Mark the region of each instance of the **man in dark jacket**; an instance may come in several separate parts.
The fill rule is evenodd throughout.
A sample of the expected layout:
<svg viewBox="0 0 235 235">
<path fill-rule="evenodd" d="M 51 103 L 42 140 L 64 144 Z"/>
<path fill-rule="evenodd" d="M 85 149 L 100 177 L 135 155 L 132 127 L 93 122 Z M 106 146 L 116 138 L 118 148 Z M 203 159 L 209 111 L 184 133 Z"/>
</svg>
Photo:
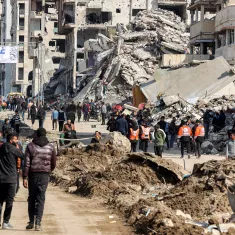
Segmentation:
<svg viewBox="0 0 235 235">
<path fill-rule="evenodd" d="M 55 150 L 54 145 L 50 143 L 46 137 L 46 130 L 43 128 L 39 128 L 37 131 L 37 135 L 32 142 L 28 144 L 25 154 L 25 167 L 23 173 L 23 184 L 26 189 L 27 187 L 29 192 L 28 203 L 29 223 L 26 229 L 33 229 L 35 224 L 35 230 L 40 232 L 41 228 L 41 222 L 43 214 L 44 208 L 45 199 L 45 195 L 49 180 L 49 174 L 55 169 L 56 165 L 56 154 Z"/>
<path fill-rule="evenodd" d="M 23 103 L 21 105 L 22 117 L 22 121 L 24 121 L 25 113 L 27 110 L 27 105 L 25 101 L 23 101 Z"/>
<path fill-rule="evenodd" d="M 111 133 L 112 132 L 116 131 L 116 120 L 114 115 L 112 115 L 111 119 L 108 121 L 107 126 L 107 131 L 108 129 Z"/>
<path fill-rule="evenodd" d="M 80 101 L 77 106 L 77 111 L 78 121 L 79 123 L 82 115 L 82 106 Z"/>
<path fill-rule="evenodd" d="M 18 142 L 18 134 L 16 133 L 12 133 L 7 136 L 7 142 L 0 147 L 0 219 L 2 212 L 3 202 L 6 202 L 5 212 L 4 212 L 2 228 L 5 229 L 10 229 L 14 227 L 9 223 L 11 216 L 16 189 L 17 179 L 17 164 L 18 158 L 23 158 L 23 154 L 22 153 L 16 146 Z M 0 223 L 1 225 L 1 220 Z"/>
<path fill-rule="evenodd" d="M 116 130 L 122 134 L 122 135 L 126 136 L 128 133 L 128 124 L 125 118 L 124 119 L 124 115 L 122 115 L 122 117 L 116 121 Z"/>
<path fill-rule="evenodd" d="M 67 113 L 67 120 L 71 120 L 71 123 L 74 124 L 76 118 L 75 113 L 76 112 L 70 111 Z"/>
</svg>

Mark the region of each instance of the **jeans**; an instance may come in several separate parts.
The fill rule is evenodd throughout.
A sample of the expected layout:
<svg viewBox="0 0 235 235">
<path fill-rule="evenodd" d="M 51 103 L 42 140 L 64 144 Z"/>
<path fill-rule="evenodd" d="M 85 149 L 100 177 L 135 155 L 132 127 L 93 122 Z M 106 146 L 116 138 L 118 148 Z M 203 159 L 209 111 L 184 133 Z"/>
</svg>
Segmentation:
<svg viewBox="0 0 235 235">
<path fill-rule="evenodd" d="M 45 173 L 34 173 L 36 174 L 32 174 L 29 176 L 28 189 L 29 194 L 28 199 L 28 211 L 30 224 L 35 222 L 37 226 L 41 224 L 41 222 L 44 210 L 45 198 L 45 196 L 49 181 L 49 174 Z M 36 222 L 35 221 L 36 218 Z"/>
<path fill-rule="evenodd" d="M 12 207 L 13 209 L 13 203 L 15 195 L 16 189 L 16 184 L 12 183 L 1 183 L 0 186 L 0 214 L 1 216 L 2 212 L 3 203 L 6 202 L 6 205 L 3 217 L 3 221 L 4 223 L 8 223 L 11 217 Z"/>
<path fill-rule="evenodd" d="M 63 131 L 64 121 L 59 121 L 59 130 L 61 133 L 62 129 Z"/>
<path fill-rule="evenodd" d="M 57 130 L 57 119 L 53 119 L 52 121 L 53 127 L 53 131 L 54 129 Z"/>
<path fill-rule="evenodd" d="M 44 119 L 39 118 L 39 128 L 43 128 L 43 125 Z"/>
<path fill-rule="evenodd" d="M 17 173 L 17 178 L 16 191 L 16 195 L 18 193 L 20 186 L 20 173 Z"/>
<path fill-rule="evenodd" d="M 33 126 L 34 124 L 36 119 L 36 115 L 31 115 L 31 120 Z"/>
<path fill-rule="evenodd" d="M 81 112 L 77 112 L 78 120 L 79 123 L 82 115 L 81 114 Z"/>
<path fill-rule="evenodd" d="M 181 156 L 184 156 L 184 149 L 186 148 L 188 156 L 190 153 L 190 141 L 181 141 Z"/>
<path fill-rule="evenodd" d="M 20 124 L 15 124 L 15 130 L 19 135 L 20 129 Z"/>
<path fill-rule="evenodd" d="M 24 122 L 25 113 L 24 109 L 23 111 L 22 109 L 22 119 Z"/>
<path fill-rule="evenodd" d="M 173 148 L 174 147 L 174 143 L 176 138 L 176 134 L 171 134 L 170 143 L 170 148 Z"/>
<path fill-rule="evenodd" d="M 162 155 L 164 146 L 154 146 L 154 150 L 155 154 L 156 155 L 162 158 Z"/>
<path fill-rule="evenodd" d="M 106 115 L 106 113 L 102 113 L 102 125 L 105 125 Z"/>
<path fill-rule="evenodd" d="M 165 142 L 167 143 L 167 147 L 169 150 L 170 147 L 169 142 L 168 133 L 164 133 L 166 134 L 166 137 Z"/>
<path fill-rule="evenodd" d="M 131 151 L 133 152 L 137 152 L 137 146 L 138 142 L 136 141 L 131 141 Z"/>
<path fill-rule="evenodd" d="M 197 137 L 196 140 L 196 152 L 198 157 L 201 157 L 201 146 L 204 140 L 204 137 Z"/>
<path fill-rule="evenodd" d="M 143 152 L 148 152 L 148 144 L 149 140 L 147 139 L 143 139 L 141 140 L 142 144 L 142 148 Z"/>
</svg>

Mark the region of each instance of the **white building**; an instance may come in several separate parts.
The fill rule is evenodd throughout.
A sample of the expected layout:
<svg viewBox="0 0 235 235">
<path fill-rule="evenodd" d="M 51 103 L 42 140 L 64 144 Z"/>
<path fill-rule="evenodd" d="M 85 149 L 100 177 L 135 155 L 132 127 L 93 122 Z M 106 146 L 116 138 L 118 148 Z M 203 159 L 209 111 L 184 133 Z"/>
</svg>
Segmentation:
<svg viewBox="0 0 235 235">
<path fill-rule="evenodd" d="M 1 2 L 2 6 L 1 13 L 0 11 L 1 17 L 1 36 L 0 40 L 2 46 L 4 43 L 11 42 L 11 24 L 12 20 L 11 9 L 11 1 L 9 0 L 2 0 Z M 1 70 L 0 74 L 1 78 L 0 83 L 0 93 L 5 96 L 10 92 L 12 91 L 12 68 L 11 64 L 1 64 Z"/>
<path fill-rule="evenodd" d="M 29 5 L 29 1 L 18 0 L 11 1 L 12 7 L 12 23 L 11 32 L 12 42 L 16 42 L 19 47 L 18 56 L 18 64 L 12 64 L 12 91 L 17 91 L 22 93 L 28 96 L 32 96 L 32 80 L 33 60 L 28 58 L 28 46 L 29 44 L 28 35 Z"/>
</svg>

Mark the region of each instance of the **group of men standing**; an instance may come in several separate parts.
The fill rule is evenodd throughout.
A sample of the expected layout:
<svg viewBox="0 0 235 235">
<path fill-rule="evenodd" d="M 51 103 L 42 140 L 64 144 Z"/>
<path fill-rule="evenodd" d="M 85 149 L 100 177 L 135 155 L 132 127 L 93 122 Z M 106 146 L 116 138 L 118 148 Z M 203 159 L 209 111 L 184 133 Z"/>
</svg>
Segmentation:
<svg viewBox="0 0 235 235">
<path fill-rule="evenodd" d="M 39 231 L 41 230 L 41 222 L 44 209 L 45 195 L 49 180 L 49 175 L 54 169 L 56 165 L 56 152 L 53 144 L 50 144 L 46 136 L 46 130 L 43 128 L 39 128 L 36 132 L 35 136 L 31 143 L 28 144 L 24 154 L 20 149 L 18 141 L 18 135 L 15 131 L 7 135 L 5 143 L 1 142 L 0 151 L 0 225 L 4 229 L 12 229 L 13 227 L 10 222 L 14 199 L 16 192 L 17 180 L 21 166 L 23 169 L 23 186 L 28 189 L 29 196 L 28 197 L 28 206 L 29 222 L 26 228 L 27 230 L 32 229 Z M 3 217 L 3 223 L 1 223 L 1 218 L 4 201 L 6 205 Z"/>
</svg>

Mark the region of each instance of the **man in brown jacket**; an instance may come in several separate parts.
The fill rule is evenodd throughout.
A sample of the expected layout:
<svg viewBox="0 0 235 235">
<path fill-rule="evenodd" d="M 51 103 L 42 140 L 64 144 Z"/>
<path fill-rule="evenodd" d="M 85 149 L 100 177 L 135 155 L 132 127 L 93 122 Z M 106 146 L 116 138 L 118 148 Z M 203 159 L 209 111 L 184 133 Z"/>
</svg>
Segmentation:
<svg viewBox="0 0 235 235">
<path fill-rule="evenodd" d="M 43 214 L 44 209 L 45 197 L 46 190 L 49 182 L 49 174 L 55 169 L 56 165 L 56 154 L 55 150 L 54 145 L 50 143 L 46 137 L 46 130 L 43 128 L 39 128 L 36 133 L 36 136 L 31 143 L 29 143 L 26 149 L 25 156 L 25 167 L 23 173 L 24 180 L 23 181 L 24 188 L 28 188 L 29 193 L 28 202 L 28 206 L 29 222 L 26 229 L 33 229 L 35 223 L 35 230 L 40 232 L 41 228 L 41 222 Z"/>
</svg>

